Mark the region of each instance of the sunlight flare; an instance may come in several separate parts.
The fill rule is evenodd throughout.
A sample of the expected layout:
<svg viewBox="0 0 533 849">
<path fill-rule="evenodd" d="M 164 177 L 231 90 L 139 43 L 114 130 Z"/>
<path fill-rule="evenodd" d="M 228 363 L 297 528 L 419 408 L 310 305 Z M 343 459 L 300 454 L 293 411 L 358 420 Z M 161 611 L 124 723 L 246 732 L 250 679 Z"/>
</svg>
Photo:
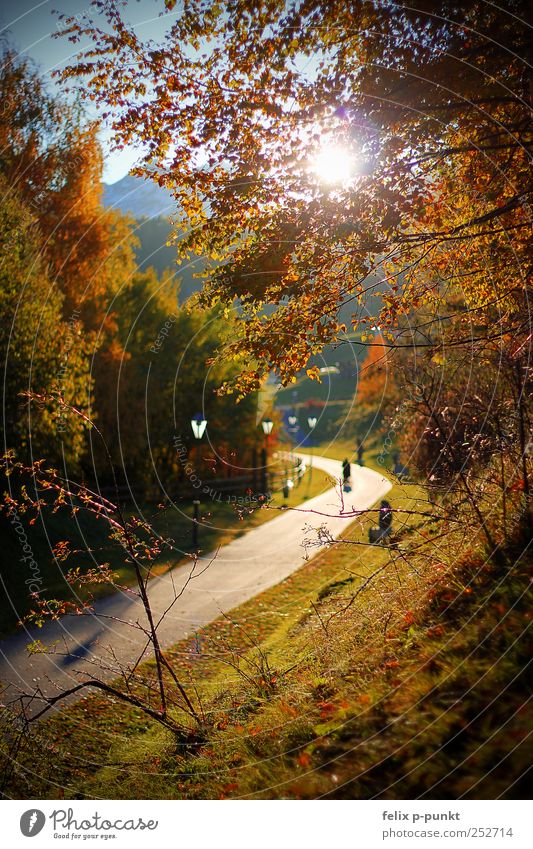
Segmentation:
<svg viewBox="0 0 533 849">
<path fill-rule="evenodd" d="M 353 177 L 355 173 L 355 158 L 348 149 L 334 144 L 328 144 L 323 146 L 313 160 L 312 169 L 321 182 L 333 185 L 342 185 L 349 182 Z"/>
</svg>

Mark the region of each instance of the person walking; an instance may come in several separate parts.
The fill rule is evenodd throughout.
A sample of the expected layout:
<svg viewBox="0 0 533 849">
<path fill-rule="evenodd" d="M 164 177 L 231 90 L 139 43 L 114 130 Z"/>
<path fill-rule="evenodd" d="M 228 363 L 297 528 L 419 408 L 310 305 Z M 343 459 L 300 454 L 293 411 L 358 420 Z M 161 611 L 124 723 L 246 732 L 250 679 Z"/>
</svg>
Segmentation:
<svg viewBox="0 0 533 849">
<path fill-rule="evenodd" d="M 393 515 L 392 507 L 388 501 L 382 499 L 379 514 L 379 527 L 381 531 L 384 535 L 389 533 L 391 528 L 392 522 L 392 513 Z"/>
<path fill-rule="evenodd" d="M 349 461 L 347 458 L 342 461 L 343 481 L 343 488 L 345 492 L 351 492 L 351 466 Z"/>
<path fill-rule="evenodd" d="M 391 535 L 392 516 L 393 512 L 392 507 L 388 501 L 382 499 L 379 511 L 378 527 L 371 527 L 369 530 L 369 542 L 372 544 L 378 544 L 382 542 L 387 542 L 387 538 Z"/>
</svg>

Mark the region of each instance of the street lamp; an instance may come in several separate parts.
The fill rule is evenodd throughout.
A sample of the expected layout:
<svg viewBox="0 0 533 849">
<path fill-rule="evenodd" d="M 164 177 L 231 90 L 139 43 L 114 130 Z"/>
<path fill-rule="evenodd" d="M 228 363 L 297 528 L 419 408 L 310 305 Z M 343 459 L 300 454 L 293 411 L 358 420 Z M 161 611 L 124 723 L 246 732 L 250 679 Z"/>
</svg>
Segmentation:
<svg viewBox="0 0 533 849">
<path fill-rule="evenodd" d="M 290 442 L 291 450 L 290 455 L 291 453 L 290 459 L 293 470 L 295 465 L 294 449 L 295 437 L 298 431 L 298 421 L 297 416 L 293 415 L 288 415 L 288 421 L 289 429 L 288 427 Z"/>
<path fill-rule="evenodd" d="M 200 482 L 200 450 L 201 440 L 205 432 L 207 425 L 207 420 L 203 417 L 201 413 L 196 413 L 191 422 L 193 433 L 197 441 L 196 452 L 196 478 Z M 192 542 L 193 550 L 198 550 L 198 544 L 199 509 L 200 499 L 194 499 L 193 504 L 194 512 L 193 512 L 192 535 Z"/>
<path fill-rule="evenodd" d="M 283 487 L 283 491 L 284 503 L 283 505 L 286 509 L 287 505 L 287 501 L 290 495 L 290 492 L 294 486 L 294 482 L 293 482 L 292 478 L 287 477 Z"/>
<path fill-rule="evenodd" d="M 263 494 L 266 496 L 268 489 L 267 459 L 268 438 L 272 431 L 273 425 L 273 421 L 270 419 L 262 419 L 262 427 L 265 439 L 262 451 L 262 484 Z"/>
<path fill-rule="evenodd" d="M 307 420 L 309 428 L 312 434 L 317 423 L 317 417 L 309 416 Z M 311 451 L 309 472 L 309 482 L 312 478 L 313 460 L 313 440 L 311 440 L 311 447 L 310 445 Z"/>
<path fill-rule="evenodd" d="M 194 435 L 196 439 L 201 440 L 205 431 L 207 425 L 207 421 L 203 417 L 201 413 L 197 413 L 191 421 L 191 425 Z"/>
</svg>

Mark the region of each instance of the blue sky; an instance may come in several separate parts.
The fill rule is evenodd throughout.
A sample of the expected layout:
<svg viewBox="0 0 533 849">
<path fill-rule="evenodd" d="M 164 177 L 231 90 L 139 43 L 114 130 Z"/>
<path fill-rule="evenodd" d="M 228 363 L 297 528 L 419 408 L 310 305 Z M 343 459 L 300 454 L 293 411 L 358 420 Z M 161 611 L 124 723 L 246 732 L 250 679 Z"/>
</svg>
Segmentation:
<svg viewBox="0 0 533 849">
<path fill-rule="evenodd" d="M 51 76 L 52 72 L 64 66 L 73 56 L 73 45 L 65 38 L 56 39 L 51 36 L 60 29 L 57 16 L 53 14 L 53 9 L 64 14 L 75 15 L 89 10 L 89 0 L 12 0 L 0 0 L 0 30 L 3 38 L 8 38 L 10 44 L 20 53 L 31 57 L 37 64 L 52 90 L 59 85 Z M 158 16 L 163 8 L 162 0 L 129 0 L 127 8 L 127 16 L 135 25 L 142 37 L 156 37 L 164 30 L 164 24 Z M 112 153 L 104 133 L 101 137 L 105 155 L 105 167 L 104 178 L 106 182 L 114 182 L 124 176 L 135 162 L 136 156 L 134 149 Z M 165 15 L 167 23 L 171 16 Z"/>
</svg>

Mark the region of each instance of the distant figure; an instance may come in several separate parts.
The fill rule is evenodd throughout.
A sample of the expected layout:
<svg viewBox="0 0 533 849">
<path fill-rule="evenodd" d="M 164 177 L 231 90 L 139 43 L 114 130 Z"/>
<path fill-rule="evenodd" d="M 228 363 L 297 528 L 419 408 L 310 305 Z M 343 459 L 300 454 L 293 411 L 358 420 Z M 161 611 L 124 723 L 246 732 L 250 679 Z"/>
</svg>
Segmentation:
<svg viewBox="0 0 533 849">
<path fill-rule="evenodd" d="M 381 531 L 386 533 L 390 531 L 391 526 L 392 522 L 392 508 L 389 502 L 382 499 L 379 514 L 379 527 Z"/>
<path fill-rule="evenodd" d="M 343 479 L 343 489 L 346 493 L 351 491 L 351 466 L 349 461 L 347 458 L 342 461 Z"/>
<path fill-rule="evenodd" d="M 357 448 L 358 465 L 363 466 L 364 464 L 363 456 L 364 450 L 363 444 L 361 441 Z"/>
<path fill-rule="evenodd" d="M 369 531 L 369 541 L 373 544 L 386 540 L 391 535 L 392 516 L 393 512 L 392 507 L 388 501 L 382 499 L 379 514 L 378 527 L 370 528 Z"/>
</svg>

